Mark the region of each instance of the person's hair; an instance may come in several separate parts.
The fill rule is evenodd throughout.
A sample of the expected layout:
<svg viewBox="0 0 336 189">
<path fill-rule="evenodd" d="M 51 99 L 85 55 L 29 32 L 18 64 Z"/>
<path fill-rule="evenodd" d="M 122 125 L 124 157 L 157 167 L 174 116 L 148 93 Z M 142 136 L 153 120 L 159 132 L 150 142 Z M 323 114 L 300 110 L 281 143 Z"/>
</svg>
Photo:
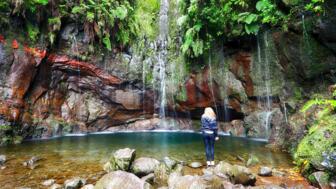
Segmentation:
<svg viewBox="0 0 336 189">
<path fill-rule="evenodd" d="M 207 117 L 214 119 L 216 119 L 216 115 L 214 111 L 211 107 L 207 107 L 206 109 L 205 107 L 204 114 L 201 116 L 204 117 L 202 116 Z"/>
</svg>

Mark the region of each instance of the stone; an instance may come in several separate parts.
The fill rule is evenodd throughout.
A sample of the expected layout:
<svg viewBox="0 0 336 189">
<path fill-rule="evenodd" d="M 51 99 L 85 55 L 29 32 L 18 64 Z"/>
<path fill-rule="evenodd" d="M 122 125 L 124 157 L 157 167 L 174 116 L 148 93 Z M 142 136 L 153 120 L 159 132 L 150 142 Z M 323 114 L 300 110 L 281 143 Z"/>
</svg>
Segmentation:
<svg viewBox="0 0 336 189">
<path fill-rule="evenodd" d="M 271 184 L 267 184 L 269 185 L 265 185 L 250 187 L 247 188 L 249 189 L 286 189 L 280 186 Z M 290 188 L 292 189 L 292 187 Z"/>
<path fill-rule="evenodd" d="M 53 184 L 53 185 L 48 188 L 50 189 L 63 189 L 63 186 L 59 184 Z"/>
<path fill-rule="evenodd" d="M 34 169 L 39 165 L 36 163 L 42 159 L 36 156 L 33 156 L 32 158 L 24 162 L 23 161 L 23 166 L 27 167 L 31 169 Z"/>
<path fill-rule="evenodd" d="M 141 180 L 142 180 L 148 183 L 152 183 L 154 181 L 154 177 L 155 177 L 154 173 L 151 173 L 141 178 Z"/>
<path fill-rule="evenodd" d="M 169 177 L 168 186 L 169 188 L 174 189 L 207 189 L 208 187 L 208 186 L 205 180 L 204 180 L 199 176 L 192 176 L 190 175 L 180 176 L 173 174 Z"/>
<path fill-rule="evenodd" d="M 326 172 L 320 171 L 316 171 L 318 172 L 315 172 L 308 176 L 309 181 L 315 185 L 322 189 L 329 189 L 329 179 L 330 179 L 328 174 Z"/>
<path fill-rule="evenodd" d="M 189 167 L 197 169 L 195 168 L 199 168 L 203 166 L 203 164 L 199 162 L 192 162 L 188 164 Z"/>
<path fill-rule="evenodd" d="M 272 176 L 272 169 L 268 167 L 260 167 L 258 173 L 258 175 L 263 176 Z"/>
<path fill-rule="evenodd" d="M 80 189 L 94 189 L 94 185 L 92 184 L 87 184 L 89 185 L 85 185 Z"/>
<path fill-rule="evenodd" d="M 273 168 L 272 171 L 272 175 L 279 177 L 285 177 L 286 175 L 286 173 L 279 170 Z"/>
<path fill-rule="evenodd" d="M 154 180 L 155 183 L 160 186 L 167 186 L 169 181 L 170 176 L 171 177 L 175 177 L 182 176 L 183 172 L 183 165 L 179 164 L 178 164 L 173 168 L 175 169 L 171 169 L 164 163 L 160 163 L 159 167 L 158 165 L 154 172 L 155 177 Z"/>
<path fill-rule="evenodd" d="M 126 171 L 130 170 L 131 166 L 132 163 L 135 157 L 136 152 L 135 149 L 125 148 L 124 149 L 120 149 L 114 152 L 109 162 L 108 162 L 104 165 L 104 169 L 105 171 L 110 172 L 118 170 L 122 170 Z"/>
<path fill-rule="evenodd" d="M 150 185 L 136 176 L 134 174 L 118 170 L 120 171 L 117 171 L 111 172 L 105 175 L 99 180 L 98 181 L 95 186 L 94 189 L 140 189 L 145 189 L 150 187 Z"/>
<path fill-rule="evenodd" d="M 254 185 L 256 181 L 256 177 L 251 171 L 251 170 L 243 166 L 235 165 L 234 165 L 231 170 L 232 176 L 231 181 L 232 179 L 233 183 L 237 184 L 250 185 Z"/>
<path fill-rule="evenodd" d="M 131 170 L 135 175 L 142 176 L 147 175 L 154 172 L 155 167 L 159 165 L 160 163 L 159 161 L 153 158 L 143 157 L 137 159 L 132 163 Z"/>
<path fill-rule="evenodd" d="M 170 169 L 172 169 L 177 165 L 177 161 L 168 157 L 164 157 L 163 160 L 164 164 Z"/>
<path fill-rule="evenodd" d="M 232 175 L 232 168 L 233 166 L 231 164 L 224 161 L 220 161 L 216 166 L 214 170 L 215 174 L 220 177 L 224 178 L 231 177 Z"/>
<path fill-rule="evenodd" d="M 7 159 L 6 155 L 0 155 L 0 165 L 4 165 L 7 160 Z"/>
<path fill-rule="evenodd" d="M 49 179 L 42 182 L 43 187 L 44 186 L 50 186 L 54 184 L 55 182 L 55 180 L 53 179 Z"/>
<path fill-rule="evenodd" d="M 251 167 L 249 166 L 253 166 L 259 163 L 259 158 L 256 156 L 252 154 L 250 154 L 249 158 L 246 164 L 246 166 Z"/>
<path fill-rule="evenodd" d="M 64 183 L 65 189 L 78 189 L 82 187 L 84 184 L 85 186 L 86 181 L 85 179 L 79 178 L 71 178 L 73 179 L 66 180 Z"/>
</svg>

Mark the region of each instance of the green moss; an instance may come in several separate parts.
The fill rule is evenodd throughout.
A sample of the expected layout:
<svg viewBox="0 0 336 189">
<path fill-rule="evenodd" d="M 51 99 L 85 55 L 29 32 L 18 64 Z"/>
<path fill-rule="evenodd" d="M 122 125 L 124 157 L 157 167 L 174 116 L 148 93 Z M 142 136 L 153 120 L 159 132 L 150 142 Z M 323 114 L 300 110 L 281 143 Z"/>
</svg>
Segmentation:
<svg viewBox="0 0 336 189">
<path fill-rule="evenodd" d="M 29 37 L 31 41 L 35 42 L 37 39 L 40 32 L 38 27 L 33 25 L 34 24 L 32 24 L 28 22 L 27 24 L 27 28 L 28 36 Z"/>
<path fill-rule="evenodd" d="M 299 144 L 295 153 L 294 156 L 295 161 L 299 167 L 301 167 L 302 172 L 306 174 L 310 174 L 314 169 L 321 167 L 321 163 L 324 159 L 322 155 L 325 152 L 329 153 L 336 150 L 336 144 L 335 146 L 336 136 L 336 115 L 331 115 L 333 116 L 328 116 L 324 117 L 319 121 L 318 121 L 309 129 L 309 133 L 305 136 Z"/>
<path fill-rule="evenodd" d="M 0 125 L 0 131 L 10 131 L 12 129 L 11 126 L 7 125 Z"/>
</svg>

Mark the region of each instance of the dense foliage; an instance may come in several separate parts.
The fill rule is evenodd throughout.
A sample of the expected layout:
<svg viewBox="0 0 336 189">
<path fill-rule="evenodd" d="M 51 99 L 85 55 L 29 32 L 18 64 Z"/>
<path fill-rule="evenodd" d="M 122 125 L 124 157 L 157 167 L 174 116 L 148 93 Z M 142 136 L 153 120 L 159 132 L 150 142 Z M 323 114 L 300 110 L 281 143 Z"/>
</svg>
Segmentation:
<svg viewBox="0 0 336 189">
<path fill-rule="evenodd" d="M 114 47 L 122 48 L 126 46 L 139 35 L 139 31 L 143 31 L 144 27 L 149 27 L 153 18 L 149 15 L 145 15 L 148 22 L 143 22 L 141 16 L 142 9 L 148 9 L 156 14 L 159 6 L 158 1 L 154 0 L 141 1 L 129 0 L 74 0 L 70 1 L 64 0 L 8 0 L 0 2 L 0 22 L 3 28 L 9 25 L 9 17 L 15 18 L 16 17 L 24 21 L 23 24 L 31 41 L 36 41 L 40 36 L 41 30 L 47 27 L 48 38 L 52 45 L 59 31 L 62 26 L 63 22 L 72 22 L 83 25 L 85 33 L 85 42 L 92 43 L 97 40 L 101 43 L 104 44 L 106 48 L 110 50 Z M 149 35 L 153 31 L 148 31 Z"/>
<path fill-rule="evenodd" d="M 322 5 L 325 0 L 291 1 L 288 4 L 290 10 L 282 10 L 275 0 L 259 0 L 255 1 L 245 0 L 211 0 L 207 1 L 195 0 L 181 0 L 180 3 L 181 10 L 184 15 L 179 18 L 178 22 L 184 30 L 184 38 L 182 50 L 185 54 L 191 57 L 196 57 L 202 54 L 205 50 L 209 48 L 212 41 L 224 38 L 233 38 L 239 36 L 254 34 L 257 34 L 262 25 L 266 25 L 279 26 L 286 30 L 288 23 L 292 16 L 296 15 L 301 11 L 312 11 L 319 14 L 322 10 Z"/>
</svg>

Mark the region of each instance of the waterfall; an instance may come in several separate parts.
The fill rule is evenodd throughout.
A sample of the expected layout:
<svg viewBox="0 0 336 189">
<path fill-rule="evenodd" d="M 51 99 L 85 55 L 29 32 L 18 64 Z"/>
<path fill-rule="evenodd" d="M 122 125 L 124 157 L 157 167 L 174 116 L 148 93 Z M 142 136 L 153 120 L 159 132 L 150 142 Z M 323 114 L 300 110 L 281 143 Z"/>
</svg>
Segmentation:
<svg viewBox="0 0 336 189">
<path fill-rule="evenodd" d="M 155 67 L 153 71 L 154 71 L 153 76 L 154 74 L 155 79 L 158 83 L 156 84 L 158 89 L 159 89 L 158 93 L 159 93 L 155 103 L 157 104 L 159 111 L 159 116 L 161 119 L 165 119 L 166 115 L 166 113 L 165 109 L 167 104 L 166 83 L 166 70 L 168 49 L 168 16 L 169 4 L 168 0 L 161 0 L 159 16 L 159 34 L 158 38 L 156 42 L 156 51 L 157 53 L 156 58 L 157 62 L 154 67 Z"/>
<path fill-rule="evenodd" d="M 225 62 L 225 57 L 223 52 L 225 48 L 221 47 L 220 52 L 220 65 L 221 69 L 222 77 L 221 81 L 223 82 L 222 84 L 223 88 L 223 92 L 221 96 L 222 96 L 224 112 L 224 116 L 223 116 L 225 121 L 230 121 L 228 105 L 229 105 L 229 96 L 228 92 L 229 78 L 229 72 L 228 67 Z"/>
<path fill-rule="evenodd" d="M 219 111 L 218 110 L 216 101 L 213 89 L 213 82 L 212 69 L 211 65 L 212 63 L 211 54 L 209 53 L 208 61 L 209 71 L 209 82 L 208 80 L 210 87 L 209 85 L 212 98 L 212 102 L 213 101 L 216 113 L 218 116 Z"/>
<path fill-rule="evenodd" d="M 271 81 L 270 60 L 270 56 L 272 56 L 270 53 L 270 46 L 267 32 L 262 33 L 262 39 L 258 34 L 257 45 L 257 74 L 259 78 L 258 80 L 260 81 L 258 88 L 258 92 L 257 99 L 258 106 L 261 110 L 258 117 L 259 117 L 259 124 L 260 124 L 264 127 L 265 131 L 265 138 L 268 139 L 270 135 L 270 131 L 272 114 L 272 100 L 271 96 L 272 94 Z"/>
</svg>

